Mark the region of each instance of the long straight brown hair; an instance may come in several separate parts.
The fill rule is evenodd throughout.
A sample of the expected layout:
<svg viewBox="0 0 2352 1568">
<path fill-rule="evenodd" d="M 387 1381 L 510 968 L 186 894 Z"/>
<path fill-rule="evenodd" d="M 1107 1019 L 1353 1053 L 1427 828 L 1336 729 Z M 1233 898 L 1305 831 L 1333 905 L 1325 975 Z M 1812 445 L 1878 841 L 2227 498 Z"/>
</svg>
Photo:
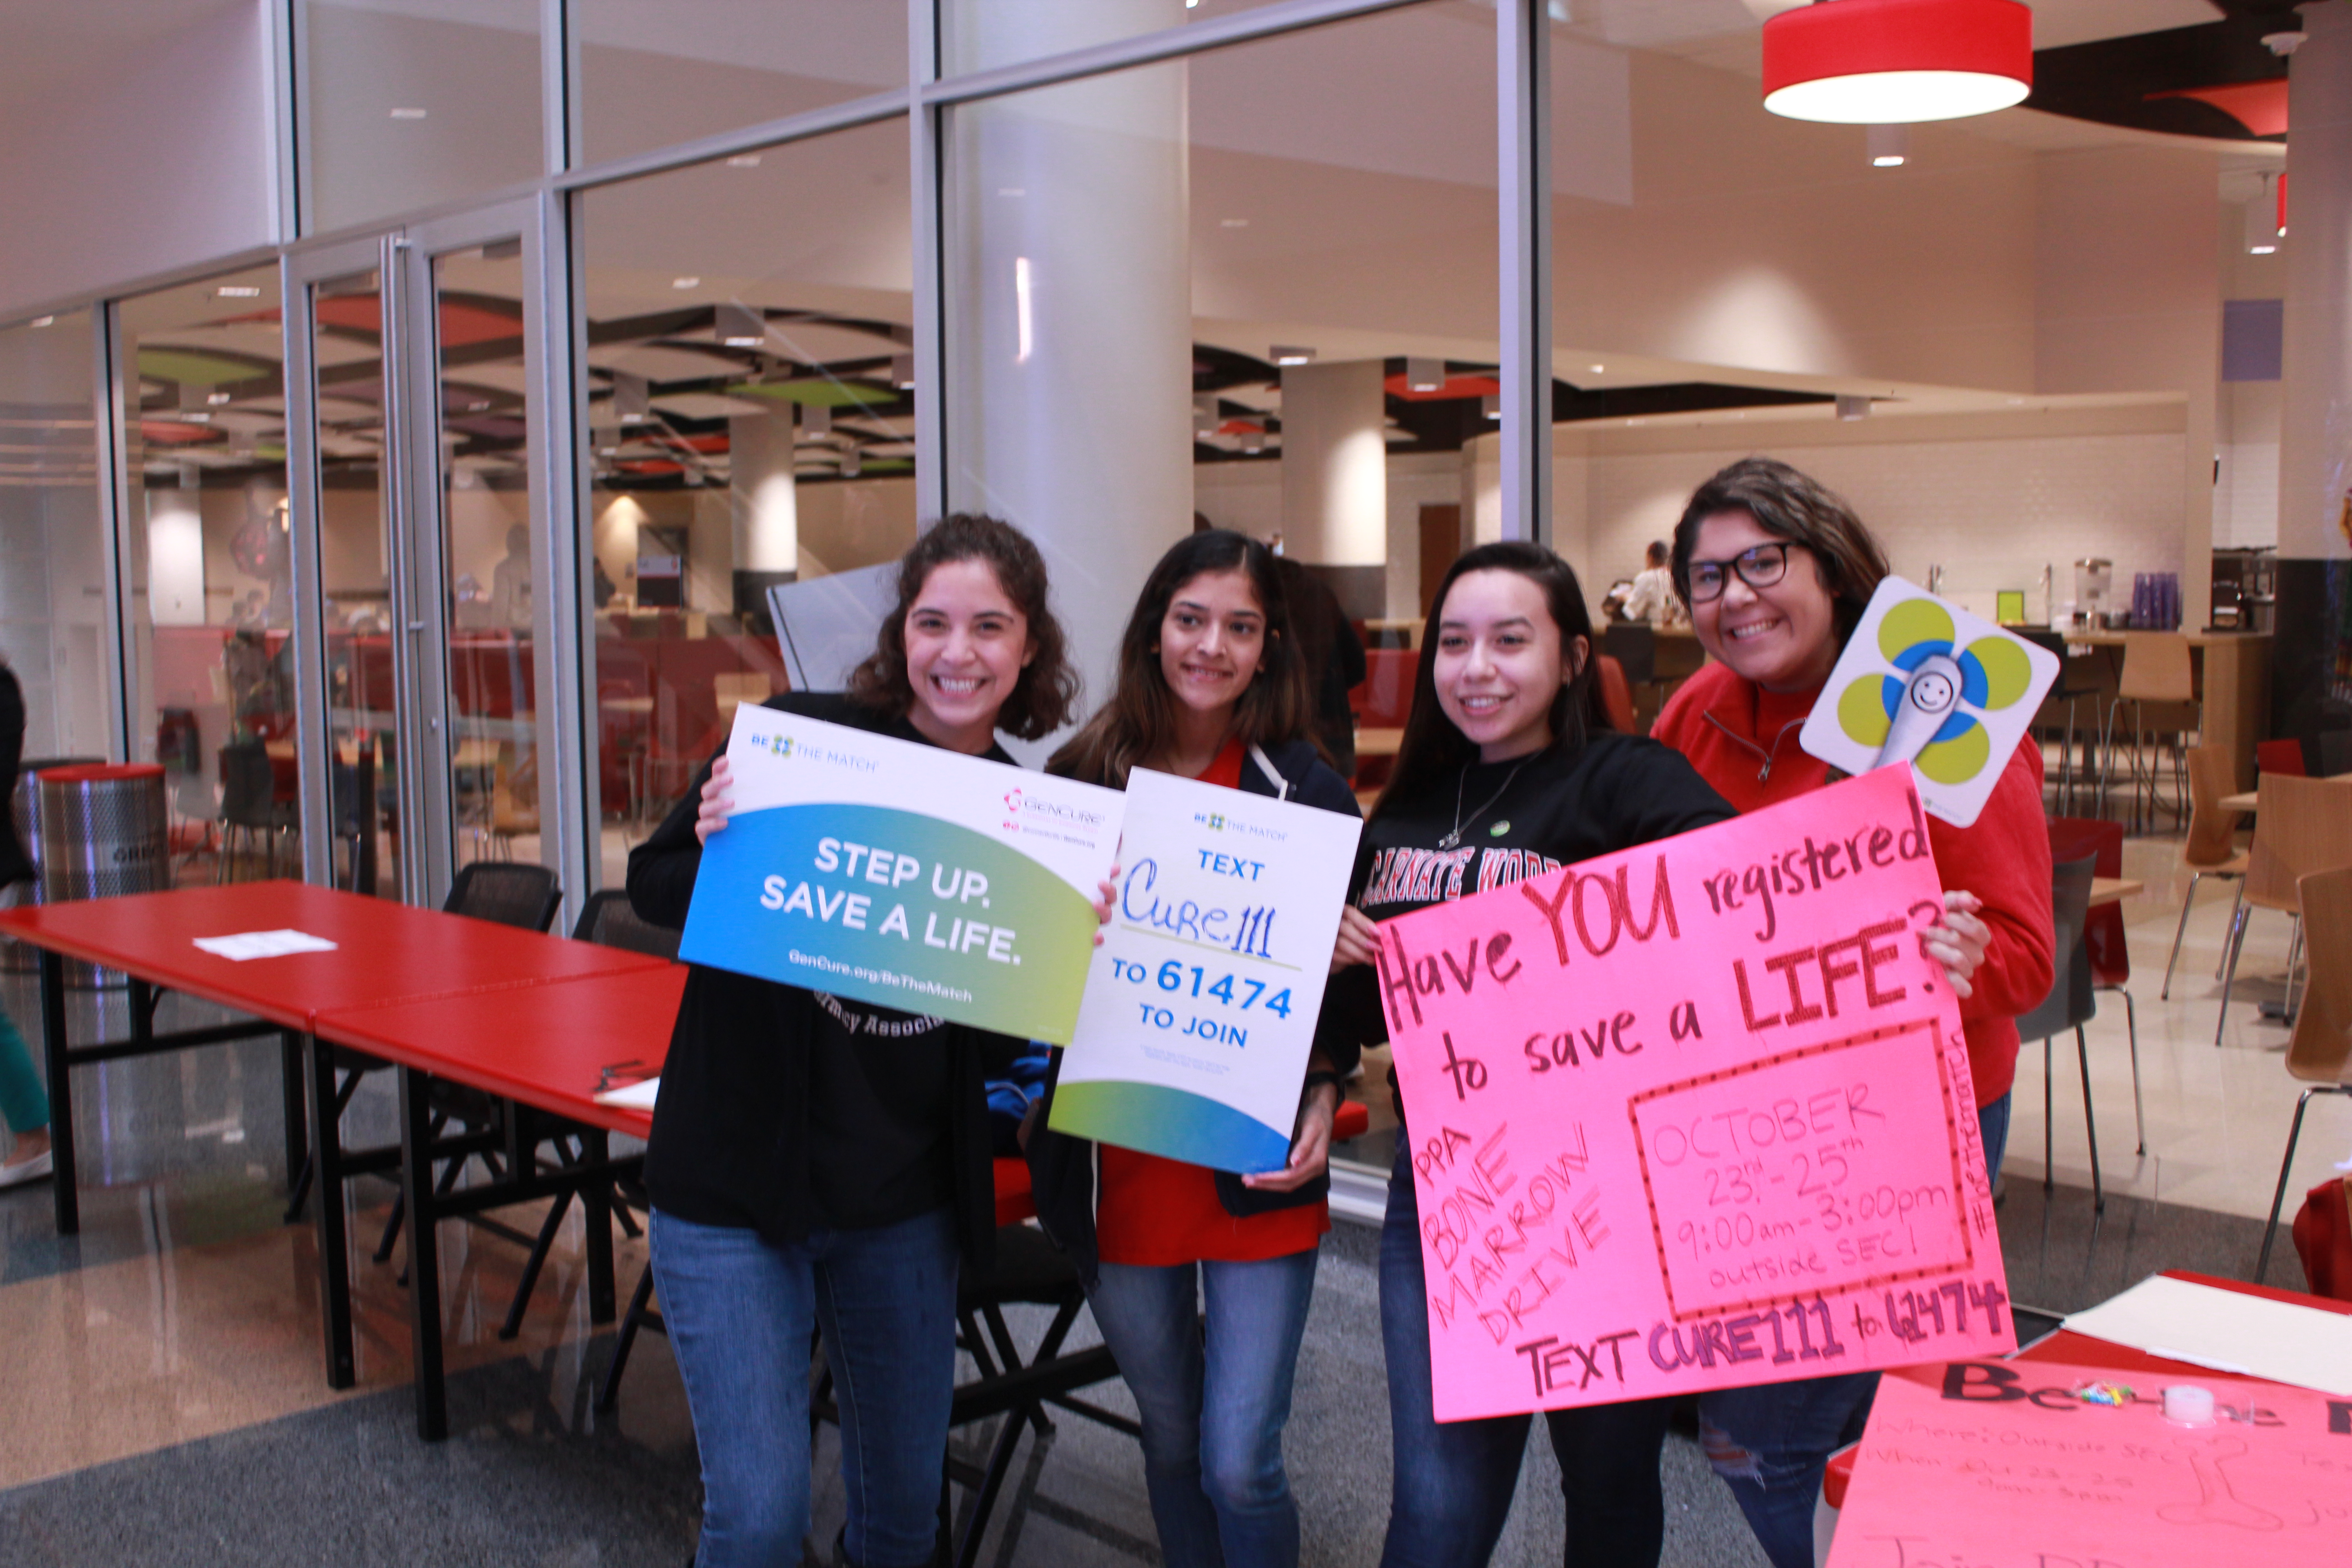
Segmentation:
<svg viewBox="0 0 2352 1568">
<path fill-rule="evenodd" d="M 1180 700 L 1170 688 L 1161 666 L 1160 641 L 1163 623 L 1172 600 L 1184 585 L 1202 574 L 1244 572 L 1266 626 L 1258 669 L 1235 703 L 1232 735 L 1246 745 L 1281 744 L 1306 733 L 1310 703 L 1305 667 L 1290 628 L 1286 603 L 1272 552 L 1255 541 L 1231 530 L 1207 530 L 1189 536 L 1168 550 L 1148 576 L 1120 642 L 1117 689 L 1108 702 L 1047 762 L 1047 772 L 1123 789 L 1131 767 L 1160 754 L 1173 736 Z"/>
<path fill-rule="evenodd" d="M 1582 664 L 1565 679 L 1549 711 L 1553 746 L 1572 752 L 1582 748 L 1591 732 L 1611 730 L 1597 680 L 1598 650 L 1581 586 L 1571 566 L 1548 547 L 1528 542 L 1505 541 L 1480 545 L 1460 555 L 1449 567 L 1434 596 L 1424 632 L 1414 691 L 1391 775 L 1370 815 L 1373 817 L 1414 805 L 1478 756 L 1477 748 L 1444 713 L 1437 699 L 1434 666 L 1439 642 L 1438 630 L 1452 587 L 1465 575 L 1478 571 L 1506 570 L 1525 576 L 1541 590 L 1560 637 L 1563 661 L 1570 658 L 1574 638 L 1584 638 L 1588 647 Z"/>
</svg>

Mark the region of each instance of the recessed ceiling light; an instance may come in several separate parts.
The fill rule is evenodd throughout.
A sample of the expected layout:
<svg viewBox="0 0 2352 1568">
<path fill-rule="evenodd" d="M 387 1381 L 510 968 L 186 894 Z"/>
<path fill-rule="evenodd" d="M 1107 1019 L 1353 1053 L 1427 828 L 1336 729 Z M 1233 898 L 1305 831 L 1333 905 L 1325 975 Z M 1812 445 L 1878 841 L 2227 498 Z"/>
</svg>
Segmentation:
<svg viewBox="0 0 2352 1568">
<path fill-rule="evenodd" d="M 701 279 L 696 276 L 679 276 L 674 278 L 671 286 L 677 289 L 690 289 L 699 286 Z"/>
<path fill-rule="evenodd" d="M 1221 220 L 1221 227 L 1236 229 L 1247 227 L 1250 222 L 1248 218 L 1235 217 L 1228 217 Z"/>
<path fill-rule="evenodd" d="M 1590 372 L 1593 374 L 1601 374 L 1605 372 L 1605 365 L 1599 363 L 1593 363 L 1589 366 Z"/>
<path fill-rule="evenodd" d="M 207 395 L 206 403 L 214 406 L 225 405 L 231 402 L 231 395 L 222 391 L 215 391 Z"/>
<path fill-rule="evenodd" d="M 618 447 L 606 447 L 598 449 L 600 456 L 608 457 L 617 456 L 619 450 Z"/>
<path fill-rule="evenodd" d="M 1286 345 L 1273 345 L 1269 351 L 1270 356 L 1277 365 L 1297 365 L 1309 363 L 1315 358 L 1316 349 L 1307 346 Z"/>
<path fill-rule="evenodd" d="M 57 318 L 52 314 L 33 319 L 28 325 L 34 329 L 47 328 L 55 324 Z"/>
<path fill-rule="evenodd" d="M 492 405 L 489 400 L 473 400 L 465 405 L 467 412 L 481 412 L 488 410 Z"/>
<path fill-rule="evenodd" d="M 727 167 L 746 169 L 759 166 L 762 159 L 760 153 L 747 153 L 730 157 L 724 161 Z"/>
<path fill-rule="evenodd" d="M 423 107 L 394 107 L 390 111 L 390 118 L 399 121 L 421 121 L 426 119 L 429 112 Z"/>
<path fill-rule="evenodd" d="M 230 299 L 248 299 L 259 297 L 262 291 L 258 286 L 246 285 L 223 285 L 215 289 L 216 298 Z"/>
</svg>

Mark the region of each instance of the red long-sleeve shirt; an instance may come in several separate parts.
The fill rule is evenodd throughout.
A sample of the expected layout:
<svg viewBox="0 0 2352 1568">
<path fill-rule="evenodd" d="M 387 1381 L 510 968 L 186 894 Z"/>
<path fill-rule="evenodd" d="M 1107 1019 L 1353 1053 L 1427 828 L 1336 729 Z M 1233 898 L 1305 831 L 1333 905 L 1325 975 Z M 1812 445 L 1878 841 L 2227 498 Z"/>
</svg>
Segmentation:
<svg viewBox="0 0 2352 1568">
<path fill-rule="evenodd" d="M 1930 845 L 1944 889 L 1975 893 L 1990 936 L 1969 997 L 1959 1002 L 1978 1105 L 1988 1105 L 2011 1090 L 2019 1045 L 2014 1018 L 2040 1004 L 2053 984 L 2054 944 L 2051 907 L 2052 858 L 2042 804 L 2042 767 L 2038 747 L 2029 743 L 2016 747 L 1977 822 L 1965 829 L 1928 817 Z M 1685 755 L 1733 807 L 1742 813 L 1787 801 L 1827 784 L 1829 765 L 1801 750 L 1797 735 L 1821 693 L 1819 687 L 1801 693 L 1769 692 L 1713 661 L 1688 680 L 1663 710 L 1652 734 Z"/>
</svg>

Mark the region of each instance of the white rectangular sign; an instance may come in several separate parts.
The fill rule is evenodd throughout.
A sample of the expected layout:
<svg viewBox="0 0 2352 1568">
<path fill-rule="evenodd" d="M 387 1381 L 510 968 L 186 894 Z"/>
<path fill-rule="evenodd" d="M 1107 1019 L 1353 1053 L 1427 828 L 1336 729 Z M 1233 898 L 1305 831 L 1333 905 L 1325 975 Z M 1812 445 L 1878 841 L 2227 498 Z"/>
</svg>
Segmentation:
<svg viewBox="0 0 2352 1568">
<path fill-rule="evenodd" d="M 1300 1092 L 1361 825 L 1352 816 L 1136 768 L 1129 778 L 1119 893 L 1103 946 L 1095 951 L 1074 1039 L 1061 1064 L 1050 1126 L 1060 1131 L 1226 1171 L 1278 1170 L 1286 1161 Z"/>
</svg>

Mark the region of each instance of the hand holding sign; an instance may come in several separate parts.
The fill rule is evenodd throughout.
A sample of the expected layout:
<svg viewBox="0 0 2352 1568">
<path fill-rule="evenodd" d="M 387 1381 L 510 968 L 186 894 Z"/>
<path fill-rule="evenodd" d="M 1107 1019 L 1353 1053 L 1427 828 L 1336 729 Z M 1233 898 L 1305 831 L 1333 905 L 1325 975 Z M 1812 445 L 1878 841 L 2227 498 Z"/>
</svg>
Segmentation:
<svg viewBox="0 0 2352 1568">
<path fill-rule="evenodd" d="M 1945 914 L 1917 800 L 1903 773 L 1889 769 L 1749 816 L 1387 922 L 1375 957 L 1407 1108 L 1427 1284 L 1436 1413 L 1446 1420 L 1775 1381 L 2008 1349 L 2014 1343 L 1965 1048 L 1953 995 L 1917 936 Z"/>
</svg>

